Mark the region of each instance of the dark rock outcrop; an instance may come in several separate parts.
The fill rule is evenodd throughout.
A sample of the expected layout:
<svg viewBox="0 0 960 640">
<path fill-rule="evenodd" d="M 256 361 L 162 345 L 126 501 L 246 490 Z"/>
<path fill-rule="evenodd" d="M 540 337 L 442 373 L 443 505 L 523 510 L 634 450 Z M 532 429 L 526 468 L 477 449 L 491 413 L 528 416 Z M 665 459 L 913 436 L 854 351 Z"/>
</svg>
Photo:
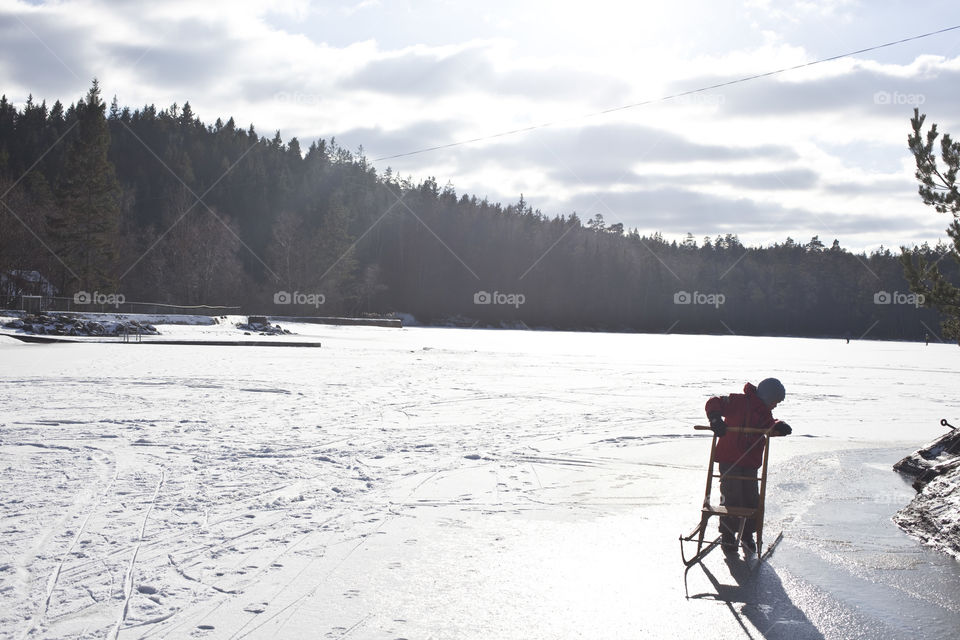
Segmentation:
<svg viewBox="0 0 960 640">
<path fill-rule="evenodd" d="M 266 316 L 248 316 L 248 323 L 239 323 L 235 326 L 245 332 L 254 333 L 265 336 L 274 335 L 290 335 L 291 332 L 282 328 L 279 324 L 271 325 Z"/>
<path fill-rule="evenodd" d="M 953 429 L 926 446 L 896 463 L 893 469 L 916 479 L 912 485 L 918 494 L 910 504 L 895 515 L 894 520 L 901 528 L 929 545 L 960 558 L 960 429 Z M 945 420 L 940 423 L 949 426 Z"/>
<path fill-rule="evenodd" d="M 126 335 L 159 335 L 159 331 L 153 325 L 135 320 L 124 319 L 119 316 L 114 320 L 100 319 L 96 320 L 86 319 L 80 316 L 64 314 L 29 314 L 5 323 L 4 328 L 40 335 L 63 336 L 86 336 L 98 337 L 103 336 L 120 337 Z"/>
</svg>

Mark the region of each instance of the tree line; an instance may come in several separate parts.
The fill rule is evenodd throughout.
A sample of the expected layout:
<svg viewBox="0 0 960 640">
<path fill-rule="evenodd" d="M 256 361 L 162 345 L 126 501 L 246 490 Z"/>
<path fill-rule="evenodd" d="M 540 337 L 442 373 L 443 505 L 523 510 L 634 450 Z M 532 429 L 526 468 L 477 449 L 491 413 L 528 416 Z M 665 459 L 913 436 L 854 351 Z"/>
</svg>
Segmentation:
<svg viewBox="0 0 960 640">
<path fill-rule="evenodd" d="M 312 141 L 305 150 L 296 137 L 284 142 L 278 132 L 269 138 L 230 119 L 205 125 L 187 103 L 158 110 L 153 104 L 134 109 L 104 102 L 96 80 L 86 95 L 71 106 L 38 104 L 31 98 L 20 109 L 0 97 L 0 274 L 41 272 L 63 296 L 80 291 L 116 292 L 131 300 L 185 305 L 233 305 L 247 312 L 280 315 L 351 315 L 405 312 L 424 322 L 592 330 L 861 337 L 899 339 L 937 338 L 938 320 L 935 312 L 915 306 L 898 257 L 885 248 L 868 254 L 848 252 L 835 239 L 829 248 L 816 237 L 802 244 L 789 238 L 770 247 L 745 247 L 734 234 L 675 243 L 607 222 L 597 213 L 545 215 L 523 199 L 506 205 L 463 194 L 430 178 L 418 182 L 372 167 L 361 151 L 347 151 L 333 139 Z M 931 263 L 940 260 L 950 249 L 923 245 L 915 249 Z M 958 270 L 949 260 L 941 263 L 947 275 Z"/>
</svg>

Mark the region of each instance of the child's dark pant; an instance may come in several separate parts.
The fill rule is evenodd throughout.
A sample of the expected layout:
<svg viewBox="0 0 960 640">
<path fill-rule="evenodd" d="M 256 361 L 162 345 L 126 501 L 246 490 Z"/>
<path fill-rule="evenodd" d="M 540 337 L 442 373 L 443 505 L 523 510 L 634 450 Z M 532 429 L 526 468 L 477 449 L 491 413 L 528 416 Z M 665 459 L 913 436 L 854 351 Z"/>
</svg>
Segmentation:
<svg viewBox="0 0 960 640">
<path fill-rule="evenodd" d="M 721 500 L 719 504 L 730 507 L 740 507 L 757 508 L 759 500 L 757 469 L 747 468 L 725 463 L 718 463 L 718 468 L 721 475 L 748 476 L 753 479 L 746 480 L 723 477 L 720 480 Z M 735 536 L 739 530 L 741 518 L 725 516 L 720 518 L 720 532 L 725 536 Z M 753 534 L 755 530 L 755 521 L 752 517 L 745 521 L 743 533 L 745 537 Z"/>
</svg>

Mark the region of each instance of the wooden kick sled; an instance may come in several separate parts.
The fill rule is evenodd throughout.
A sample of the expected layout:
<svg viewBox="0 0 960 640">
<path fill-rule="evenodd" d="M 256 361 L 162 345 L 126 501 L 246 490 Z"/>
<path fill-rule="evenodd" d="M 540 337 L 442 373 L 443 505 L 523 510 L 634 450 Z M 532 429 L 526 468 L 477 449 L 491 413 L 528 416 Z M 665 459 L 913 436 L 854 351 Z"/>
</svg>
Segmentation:
<svg viewBox="0 0 960 640">
<path fill-rule="evenodd" d="M 722 541 L 719 535 L 714 540 L 705 540 L 708 522 L 712 516 L 732 516 L 740 518 L 740 526 L 736 536 L 736 545 L 740 546 L 746 521 L 751 518 L 755 523 L 757 555 L 761 560 L 764 556 L 762 544 L 765 495 L 770 444 L 770 437 L 774 437 L 773 428 L 765 429 L 727 426 L 726 433 L 747 433 L 762 434 L 764 447 L 761 472 L 757 478 L 745 476 L 727 476 L 736 479 L 759 480 L 759 498 L 757 508 L 731 507 L 711 503 L 711 492 L 714 480 L 722 477 L 715 470 L 715 454 L 718 438 L 714 435 L 712 439 L 704 499 L 701 511 L 700 523 L 686 536 L 680 535 L 681 556 L 685 566 L 690 567 L 699 562 Z M 684 550 L 684 543 L 696 543 L 696 554 L 687 560 Z M 694 429 L 710 431 L 710 427 L 698 425 Z M 767 553 L 779 542 L 782 532 L 770 547 Z"/>
</svg>

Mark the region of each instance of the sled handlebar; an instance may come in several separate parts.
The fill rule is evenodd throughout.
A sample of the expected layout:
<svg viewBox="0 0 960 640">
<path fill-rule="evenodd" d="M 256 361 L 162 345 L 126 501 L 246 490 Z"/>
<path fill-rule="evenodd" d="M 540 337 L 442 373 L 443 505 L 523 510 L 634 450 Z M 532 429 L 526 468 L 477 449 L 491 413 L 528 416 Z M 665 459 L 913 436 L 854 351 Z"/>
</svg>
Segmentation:
<svg viewBox="0 0 960 640">
<path fill-rule="evenodd" d="M 780 435 L 771 429 L 750 428 L 742 427 L 735 427 L 727 426 L 726 432 L 739 433 L 766 434 L 772 437 L 780 437 Z M 693 427 L 696 430 L 707 431 L 711 430 L 711 426 L 697 425 Z"/>
</svg>

